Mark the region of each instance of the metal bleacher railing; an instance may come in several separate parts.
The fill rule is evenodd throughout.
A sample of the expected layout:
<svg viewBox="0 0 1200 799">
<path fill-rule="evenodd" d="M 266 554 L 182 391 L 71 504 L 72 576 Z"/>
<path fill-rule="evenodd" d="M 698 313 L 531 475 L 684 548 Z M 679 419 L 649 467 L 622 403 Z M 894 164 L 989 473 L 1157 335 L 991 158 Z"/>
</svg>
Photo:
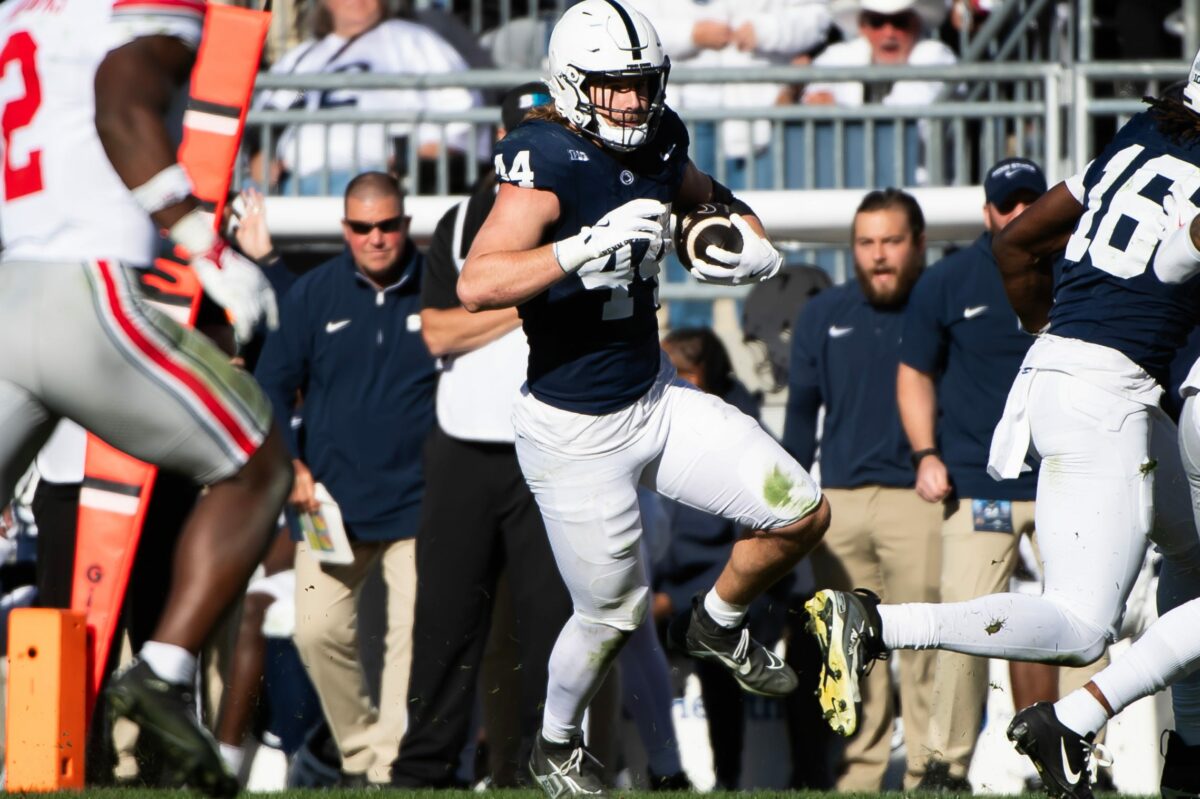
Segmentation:
<svg viewBox="0 0 1200 799">
<path fill-rule="evenodd" d="M 947 99 L 927 107 L 909 108 L 875 105 L 848 107 L 790 105 L 742 108 L 681 108 L 692 135 L 693 157 L 700 166 L 737 189 L 761 192 L 754 207 L 777 222 L 772 231 L 795 246 L 845 243 L 845 225 L 862 190 L 890 185 L 924 187 L 930 209 L 931 241 L 960 240 L 978 226 L 978 201 L 962 204 L 964 187 L 978 186 L 981 170 L 1005 155 L 1023 155 L 1042 162 L 1052 182 L 1073 173 L 1092 157 L 1096 125 L 1120 123 L 1143 107 L 1137 97 L 1105 99 L 1099 89 L 1120 80 L 1136 84 L 1150 94 L 1186 74 L 1187 64 L 1178 60 L 1134 63 L 1050 64 L 961 64 L 953 67 L 909 68 L 903 72 L 904 79 L 944 81 L 949 88 Z M 297 124 L 322 126 L 403 123 L 469 123 L 484 141 L 498 118 L 497 108 L 483 107 L 452 113 L 371 112 L 345 108 L 251 112 L 247 123 L 270 154 L 282 129 Z M 258 87 L 321 91 L 352 85 L 358 88 L 432 88 L 462 86 L 483 90 L 501 88 L 538 77 L 533 71 L 471 71 L 440 75 L 260 75 Z M 896 70 L 876 67 L 854 68 L 768 67 L 743 70 L 676 70 L 671 84 L 728 82 L 804 83 L 810 81 L 893 81 L 901 75 Z M 337 213 L 322 212 L 319 197 L 289 200 L 287 217 L 276 215 L 282 236 L 336 235 Z M 748 159 L 727 159 L 717 125 L 766 119 L 771 129 L 770 144 L 754 157 L 759 162 L 748 169 Z M 413 191 L 414 234 L 425 236 L 452 199 L 446 196 L 451 162 L 443 149 L 430 192 Z M 468 181 L 490 165 L 467 158 L 465 165 Z M 408 148 L 408 174 L 416 174 L 416 148 Z M 391 153 L 360 154 L 366 161 L 385 162 Z"/>
</svg>

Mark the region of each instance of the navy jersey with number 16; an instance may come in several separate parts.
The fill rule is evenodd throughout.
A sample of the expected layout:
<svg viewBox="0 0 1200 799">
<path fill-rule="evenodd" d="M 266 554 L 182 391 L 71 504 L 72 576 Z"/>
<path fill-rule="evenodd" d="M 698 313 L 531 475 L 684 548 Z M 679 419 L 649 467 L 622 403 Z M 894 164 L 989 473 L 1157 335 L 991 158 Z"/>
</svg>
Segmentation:
<svg viewBox="0 0 1200 799">
<path fill-rule="evenodd" d="M 633 403 L 649 389 L 658 373 L 660 358 L 657 319 L 657 277 L 664 250 L 637 243 L 607 256 L 607 269 L 586 275 L 572 274 L 521 305 L 519 309 L 530 348 L 527 382 L 532 395 L 552 406 L 581 413 L 600 414 L 616 411 Z M 546 235 L 545 242 L 560 241 L 599 221 L 605 214 L 634 199 L 648 198 L 671 204 L 679 191 L 687 163 L 688 139 L 685 127 L 674 112 L 666 108 L 654 139 L 621 158 L 555 121 L 529 120 L 514 129 L 497 146 L 496 169 L 499 182 L 554 192 L 560 203 L 560 217 Z M 635 269 L 632 281 L 615 280 L 611 275 L 621 259 L 627 259 Z"/>
<path fill-rule="evenodd" d="M 1166 387 L 1169 363 L 1200 318 L 1200 279 L 1194 276 L 1180 283 L 1163 282 L 1151 265 L 1164 231 L 1164 200 L 1174 191 L 1188 198 L 1192 206 L 1200 206 L 1200 142 L 1182 145 L 1163 136 L 1150 114 L 1145 112 L 1133 117 L 1083 175 L 1085 210 L 1065 250 L 1050 317 L 1051 333 L 1107 346 L 1121 352 Z"/>
</svg>

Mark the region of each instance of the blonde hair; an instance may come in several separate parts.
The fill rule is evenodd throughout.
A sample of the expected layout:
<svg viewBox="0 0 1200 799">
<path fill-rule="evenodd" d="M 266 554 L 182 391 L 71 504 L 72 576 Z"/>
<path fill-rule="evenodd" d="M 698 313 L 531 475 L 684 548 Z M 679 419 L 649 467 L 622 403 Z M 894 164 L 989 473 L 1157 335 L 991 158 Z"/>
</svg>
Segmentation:
<svg viewBox="0 0 1200 799">
<path fill-rule="evenodd" d="M 568 121 L 557 109 L 554 103 L 550 102 L 545 104 L 533 107 L 525 115 L 522 121 L 529 120 L 535 120 L 546 121 L 556 123 L 564 126 L 568 126 Z"/>
</svg>

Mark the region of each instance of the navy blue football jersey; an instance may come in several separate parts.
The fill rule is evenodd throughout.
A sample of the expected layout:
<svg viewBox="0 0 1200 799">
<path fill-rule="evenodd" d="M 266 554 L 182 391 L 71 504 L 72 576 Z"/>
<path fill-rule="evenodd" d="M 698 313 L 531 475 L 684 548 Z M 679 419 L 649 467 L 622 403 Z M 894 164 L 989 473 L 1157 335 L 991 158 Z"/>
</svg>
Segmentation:
<svg viewBox="0 0 1200 799">
<path fill-rule="evenodd" d="M 1169 363 L 1200 318 L 1200 280 L 1195 277 L 1180 284 L 1164 284 L 1155 274 L 1151 264 L 1163 235 L 1163 201 L 1177 184 L 1194 205 L 1200 205 L 1200 142 L 1185 147 L 1165 137 L 1147 112 L 1133 117 L 1087 170 L 1084 177 L 1086 211 L 1078 223 L 1062 258 L 1050 320 L 1051 333 L 1095 343 L 1120 351 L 1166 386 Z"/>
<path fill-rule="evenodd" d="M 650 388 L 658 372 L 660 355 L 657 319 L 657 276 L 663 251 L 650 252 L 647 244 L 639 241 L 608 256 L 609 270 L 581 277 L 574 273 L 519 307 L 530 349 L 527 380 L 530 391 L 543 402 L 562 409 L 591 414 L 608 413 L 630 405 Z M 534 119 L 520 124 L 498 144 L 495 159 L 498 181 L 523 187 L 553 191 L 560 202 L 560 217 L 545 238 L 545 243 L 562 240 L 599 221 L 605 214 L 634 199 L 648 198 L 671 204 L 678 193 L 688 160 L 688 134 L 682 122 L 674 112 L 666 108 L 654 138 L 634 152 L 619 156 L 558 123 Z M 636 268 L 634 280 L 627 283 L 606 279 L 620 259 L 629 259 Z"/>
</svg>

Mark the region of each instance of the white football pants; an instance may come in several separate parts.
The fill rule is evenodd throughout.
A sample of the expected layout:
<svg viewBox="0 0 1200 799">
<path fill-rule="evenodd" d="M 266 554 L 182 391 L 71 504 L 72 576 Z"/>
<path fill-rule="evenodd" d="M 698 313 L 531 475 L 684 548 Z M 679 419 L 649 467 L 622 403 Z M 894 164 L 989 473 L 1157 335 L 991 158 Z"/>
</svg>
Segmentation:
<svg viewBox="0 0 1200 799">
<path fill-rule="evenodd" d="M 1041 459 L 1035 518 L 1045 575 L 1044 593 L 1039 597 L 1005 593 L 944 605 L 917 604 L 881 607 L 885 645 L 894 648 L 940 648 L 980 656 L 1080 665 L 1093 662 L 1115 636 L 1148 542 L 1157 543 L 1171 567 L 1190 571 L 1200 564 L 1200 550 L 1174 425 L 1157 407 L 1149 407 L 1066 373 L 1041 369 L 1031 376 L 1028 400 L 1031 451 Z"/>
</svg>

